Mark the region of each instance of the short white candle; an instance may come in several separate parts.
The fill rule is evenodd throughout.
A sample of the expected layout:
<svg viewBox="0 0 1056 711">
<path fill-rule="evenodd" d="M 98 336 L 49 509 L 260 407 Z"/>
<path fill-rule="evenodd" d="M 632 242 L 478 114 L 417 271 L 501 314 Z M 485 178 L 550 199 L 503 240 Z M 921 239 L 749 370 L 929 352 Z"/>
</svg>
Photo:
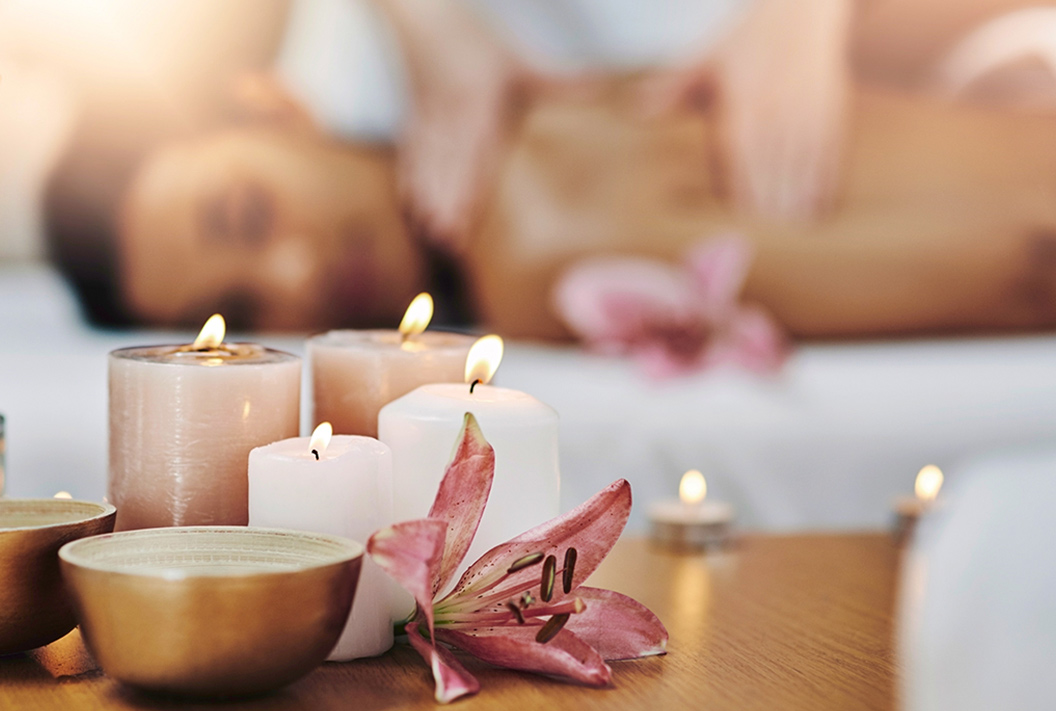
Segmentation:
<svg viewBox="0 0 1056 711">
<path fill-rule="evenodd" d="M 734 515 L 733 507 L 728 503 L 706 499 L 707 489 L 706 480 L 698 470 L 689 470 L 683 475 L 679 489 L 679 499 L 654 502 L 649 506 L 648 514 L 653 526 L 653 537 L 662 543 L 678 547 L 696 548 L 724 542 L 728 536 L 728 530 Z"/>
<path fill-rule="evenodd" d="M 560 481 L 558 447 L 558 416 L 556 411 L 524 392 L 486 385 L 501 358 L 501 339 L 497 359 L 490 363 L 476 360 L 472 353 L 466 363 L 466 380 L 476 385 L 447 383 L 425 385 L 383 407 L 379 415 L 379 438 L 392 448 L 394 469 L 394 513 L 397 521 L 424 517 L 428 513 L 457 442 L 466 411 L 475 414 L 484 436 L 495 450 L 495 474 L 490 497 L 476 537 L 463 564 L 463 569 L 492 547 L 558 515 L 560 508 Z"/>
<path fill-rule="evenodd" d="M 376 436 L 378 412 L 386 404 L 423 384 L 439 382 L 460 382 L 468 351 L 475 339 L 461 334 L 424 331 L 432 315 L 432 301 L 428 294 L 421 294 L 409 306 L 399 330 L 336 330 L 310 338 L 307 347 L 312 376 L 313 406 L 313 421 L 330 421 L 337 433 Z"/>
<path fill-rule="evenodd" d="M 113 351 L 109 358 L 109 500 L 118 508 L 116 530 L 169 526 L 208 525 L 244 525 L 248 522 L 246 465 L 248 453 L 254 447 L 299 433 L 301 362 L 298 357 L 252 344 L 224 344 L 223 318 L 212 317 L 193 345 L 132 348 Z"/>
<path fill-rule="evenodd" d="M 374 531 L 392 523 L 392 457 L 388 447 L 375 439 L 361 436 L 335 436 L 330 439 L 329 423 L 323 423 L 311 437 L 290 438 L 254 449 L 249 456 L 249 524 L 255 526 L 284 528 L 343 536 L 364 543 Z M 381 654 L 393 645 L 393 631 L 391 615 L 392 585 L 386 574 L 368 558 L 364 561 L 352 609 L 344 631 L 329 659 L 333 661 L 344 661 Z"/>
</svg>

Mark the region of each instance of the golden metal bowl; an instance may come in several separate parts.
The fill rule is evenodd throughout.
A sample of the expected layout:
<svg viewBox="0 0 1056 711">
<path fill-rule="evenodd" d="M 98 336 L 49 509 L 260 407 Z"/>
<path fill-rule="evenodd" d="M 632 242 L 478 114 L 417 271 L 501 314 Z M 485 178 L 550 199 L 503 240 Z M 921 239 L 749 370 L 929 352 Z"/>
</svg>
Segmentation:
<svg viewBox="0 0 1056 711">
<path fill-rule="evenodd" d="M 148 691 L 196 697 L 237 696 L 262 693 L 289 684 L 323 662 L 334 647 L 345 624 L 355 593 L 364 550 L 361 544 L 340 537 L 264 528 L 206 526 L 128 531 L 77 541 L 59 551 L 63 574 L 73 594 L 84 639 L 105 673 L 117 680 Z"/>
<path fill-rule="evenodd" d="M 24 651 L 48 644 L 68 633 L 76 623 L 73 607 L 62 583 L 57 552 L 67 541 L 113 531 L 116 509 L 108 504 L 60 499 L 0 499 L 0 656 Z"/>
</svg>

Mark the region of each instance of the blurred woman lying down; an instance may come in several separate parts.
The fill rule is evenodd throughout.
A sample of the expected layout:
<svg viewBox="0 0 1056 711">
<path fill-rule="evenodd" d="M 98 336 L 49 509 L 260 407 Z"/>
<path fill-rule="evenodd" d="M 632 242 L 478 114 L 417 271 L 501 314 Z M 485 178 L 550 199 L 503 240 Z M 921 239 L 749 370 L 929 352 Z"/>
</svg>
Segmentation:
<svg viewBox="0 0 1056 711">
<path fill-rule="evenodd" d="M 734 209 L 744 202 L 726 102 L 696 101 L 659 112 L 646 102 L 657 86 L 648 79 L 611 79 L 587 92 L 530 92 L 509 124 L 509 140 L 473 197 L 478 204 L 458 239 L 439 241 L 456 258 L 472 310 L 488 327 L 510 336 L 565 337 L 549 306 L 552 283 L 573 259 L 597 253 L 639 254 L 674 259 L 691 244 L 717 231 L 738 230 L 754 243 L 756 255 L 744 296 L 765 305 L 794 335 L 823 337 L 976 329 L 1036 328 L 1056 324 L 1056 118 L 950 105 L 863 88 L 848 89 L 844 147 L 828 210 L 813 218 L 780 188 L 747 193 L 770 195 L 757 210 Z M 52 243 L 98 315 L 114 311 L 112 298 L 137 322 L 192 325 L 219 308 L 247 327 L 302 330 L 396 321 L 414 293 L 449 275 L 435 246 L 409 225 L 437 226 L 417 200 L 413 220 L 404 219 L 407 168 L 390 150 L 338 140 L 312 122 L 282 88 L 265 81 L 246 84 L 241 93 L 241 121 L 144 143 L 97 191 L 84 190 L 101 161 L 76 144 L 50 187 L 48 207 Z M 93 247 L 90 261 L 81 247 L 86 230 L 110 250 Z M 433 166 L 434 187 L 443 188 L 444 176 Z M 119 288 L 109 291 L 108 264 Z"/>
<path fill-rule="evenodd" d="M 855 96 L 855 116 L 840 198 L 829 216 L 811 223 L 765 222 L 729 209 L 716 171 L 701 170 L 715 150 L 716 130 L 707 116 L 686 114 L 645 121 L 637 117 L 628 85 L 591 100 L 541 104 L 528 111 L 463 259 L 472 303 L 488 326 L 508 335 L 558 337 L 563 332 L 549 311 L 549 288 L 570 260 L 599 251 L 676 257 L 692 242 L 719 230 L 738 229 L 756 244 L 756 256 L 745 295 L 769 308 L 792 333 L 806 337 L 945 330 L 1030 328 L 1056 324 L 1056 121 L 1049 117 L 1019 116 L 861 92 Z M 306 330 L 361 323 L 396 323 L 404 306 L 426 283 L 425 253 L 401 217 L 391 152 L 342 144 L 305 128 L 248 126 L 167 144 L 145 157 L 121 196 L 120 216 L 115 225 L 116 273 L 127 308 L 138 321 L 168 324 L 195 324 L 227 301 L 254 327 Z M 52 211 L 64 209 L 60 196 L 53 194 Z"/>
</svg>

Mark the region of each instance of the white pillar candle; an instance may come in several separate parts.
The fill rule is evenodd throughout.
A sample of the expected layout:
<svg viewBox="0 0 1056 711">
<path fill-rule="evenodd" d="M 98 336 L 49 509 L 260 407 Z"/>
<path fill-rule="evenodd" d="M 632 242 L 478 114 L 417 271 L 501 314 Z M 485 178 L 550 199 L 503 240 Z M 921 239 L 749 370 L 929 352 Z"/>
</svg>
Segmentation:
<svg viewBox="0 0 1056 711">
<path fill-rule="evenodd" d="M 498 364 L 496 360 L 488 373 L 481 373 L 473 361 L 466 366 L 468 380 L 483 382 L 474 386 L 464 383 L 427 384 L 383 407 L 379 415 L 379 439 L 390 446 L 393 452 L 394 514 L 397 521 L 426 517 L 436 494 L 442 477 L 453 453 L 466 411 L 474 413 L 485 437 L 495 450 L 495 475 L 489 500 L 477 534 L 462 569 L 490 548 L 558 515 L 560 509 L 559 492 L 558 415 L 553 409 L 526 393 L 485 384 Z"/>
<path fill-rule="evenodd" d="M 109 355 L 109 499 L 118 509 L 116 529 L 195 525 L 245 525 L 247 521 L 247 458 L 251 448 L 299 433 L 301 365 L 299 357 L 253 344 L 223 344 L 223 321 L 211 319 L 194 344 L 120 349 Z"/>
<path fill-rule="evenodd" d="M 432 300 L 423 293 L 409 307 L 399 330 L 336 330 L 310 338 L 307 347 L 312 376 L 313 404 L 313 422 L 330 421 L 337 433 L 377 436 L 377 416 L 382 406 L 426 383 L 461 381 L 467 354 L 474 340 L 471 336 L 441 332 L 423 332 L 432 315 Z"/>
<path fill-rule="evenodd" d="M 361 436 L 335 436 L 326 444 L 321 444 L 324 432 L 321 425 L 312 437 L 291 438 L 254 449 L 249 456 L 249 524 L 255 526 L 284 528 L 343 536 L 364 543 L 372 533 L 392 523 L 392 457 L 388 447 L 375 439 Z M 381 654 L 393 645 L 392 606 L 392 584 L 387 575 L 368 558 L 364 562 L 352 609 L 344 631 L 329 658 L 333 661 L 344 661 Z"/>
</svg>

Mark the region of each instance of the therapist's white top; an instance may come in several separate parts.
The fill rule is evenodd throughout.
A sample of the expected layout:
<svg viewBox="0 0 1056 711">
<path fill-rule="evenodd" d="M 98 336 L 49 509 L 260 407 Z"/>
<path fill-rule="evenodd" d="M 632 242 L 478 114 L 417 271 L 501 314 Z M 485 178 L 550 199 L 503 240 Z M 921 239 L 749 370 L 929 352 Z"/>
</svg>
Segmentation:
<svg viewBox="0 0 1056 711">
<path fill-rule="evenodd" d="M 554 69 L 608 68 L 627 69 L 663 64 L 688 51 L 703 49 L 720 35 L 735 14 L 752 0 L 464 0 L 514 45 Z M 280 76 L 323 126 L 339 136 L 364 140 L 388 140 L 393 137 L 407 106 L 404 79 L 395 35 L 367 0 L 294 0 L 277 66 Z"/>
</svg>

